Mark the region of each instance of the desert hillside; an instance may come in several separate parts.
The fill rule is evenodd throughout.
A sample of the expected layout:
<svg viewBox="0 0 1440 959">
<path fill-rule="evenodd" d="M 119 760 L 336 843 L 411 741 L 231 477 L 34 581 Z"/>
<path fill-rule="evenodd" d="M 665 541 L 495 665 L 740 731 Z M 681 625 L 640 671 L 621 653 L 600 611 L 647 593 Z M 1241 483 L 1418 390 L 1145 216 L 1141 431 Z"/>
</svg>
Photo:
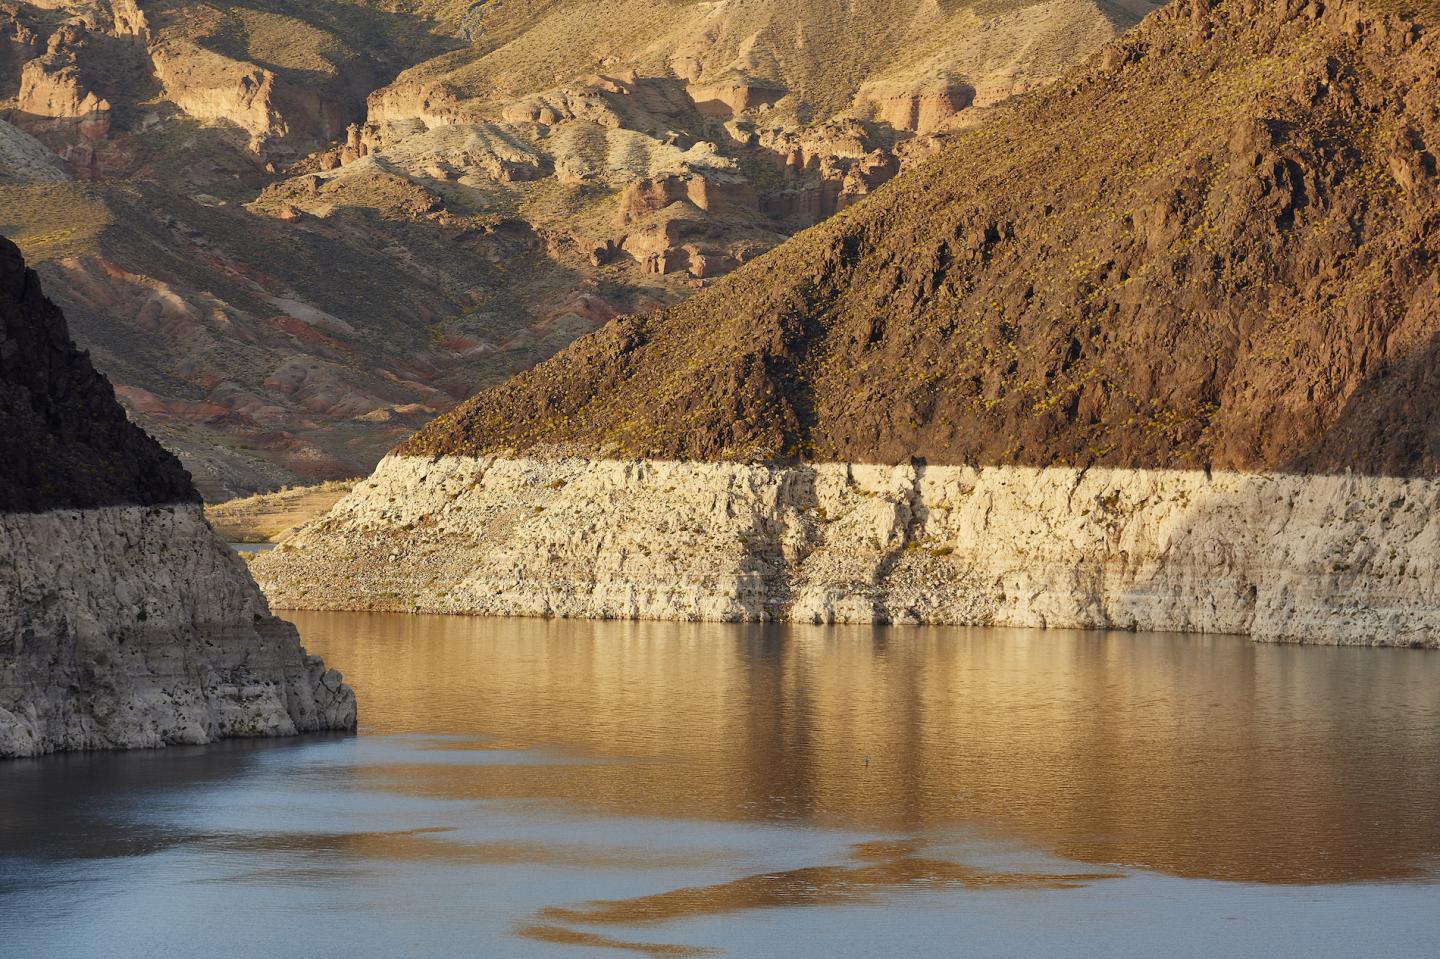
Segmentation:
<svg viewBox="0 0 1440 959">
<path fill-rule="evenodd" d="M 133 416 L 179 453 L 209 499 L 292 483 L 356 475 L 415 428 L 479 389 L 525 369 L 617 315 L 669 305 L 876 189 L 956 135 L 1095 49 L 1156 5 L 1145 0 L 1012 0 L 978 3 L 927 0 L 662 2 L 497 0 L 486 4 L 336 0 L 182 3 L 171 0 L 0 2 L 0 227 L 18 241 Z"/>
<path fill-rule="evenodd" d="M 404 453 L 534 451 L 698 459 L 1261 469 L 1430 476 L 1440 465 L 1440 420 L 1435 415 L 1435 342 L 1440 330 L 1440 190 L 1435 157 L 1440 145 L 1440 37 L 1424 17 L 1391 15 L 1393 4 L 1199 1 L 1174 4 L 1011 113 L 961 134 L 935 158 L 871 200 L 800 237 L 676 308 L 613 323 L 542 366 L 478 397 L 407 443 Z"/>
<path fill-rule="evenodd" d="M 1231 633 L 1284 642 L 1435 646 L 1440 632 L 1440 582 L 1432 556 L 1440 534 L 1440 449 L 1435 344 L 1440 333 L 1439 35 L 1430 16 L 1360 1 L 1181 0 L 993 121 L 962 132 L 932 160 L 674 308 L 615 321 L 544 364 L 472 399 L 401 446 L 334 508 L 253 564 L 263 588 L 282 607 L 571 617 L 1026 626 Z"/>
</svg>

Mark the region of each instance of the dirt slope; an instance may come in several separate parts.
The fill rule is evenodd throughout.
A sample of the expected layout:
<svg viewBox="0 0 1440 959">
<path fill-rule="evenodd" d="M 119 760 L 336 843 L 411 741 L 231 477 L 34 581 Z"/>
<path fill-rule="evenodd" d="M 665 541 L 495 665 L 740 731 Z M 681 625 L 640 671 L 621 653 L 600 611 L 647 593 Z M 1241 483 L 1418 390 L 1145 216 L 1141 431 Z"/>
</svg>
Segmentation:
<svg viewBox="0 0 1440 959">
<path fill-rule="evenodd" d="M 1430 5 L 1274 0 L 1184 0 L 1166 9 L 1007 116 L 967 132 L 933 161 L 675 309 L 613 323 L 542 366 L 476 398 L 402 447 L 411 453 L 554 449 L 665 457 L 1051 465 L 1262 468 L 1429 475 L 1440 465 L 1437 352 L 1440 348 L 1440 184 L 1435 173 L 1440 134 L 1440 40 Z"/>
<path fill-rule="evenodd" d="M 377 0 L 259 0 L 183 3 L 172 0 L 0 0 L 0 230 L 16 239 L 135 418 L 178 452 L 210 499 L 364 472 L 397 440 L 479 388 L 501 382 L 619 314 L 677 302 L 806 227 L 848 206 L 1138 20 L 1152 0 L 803 0 L 660 0 L 496 0 L 486 4 Z"/>
</svg>

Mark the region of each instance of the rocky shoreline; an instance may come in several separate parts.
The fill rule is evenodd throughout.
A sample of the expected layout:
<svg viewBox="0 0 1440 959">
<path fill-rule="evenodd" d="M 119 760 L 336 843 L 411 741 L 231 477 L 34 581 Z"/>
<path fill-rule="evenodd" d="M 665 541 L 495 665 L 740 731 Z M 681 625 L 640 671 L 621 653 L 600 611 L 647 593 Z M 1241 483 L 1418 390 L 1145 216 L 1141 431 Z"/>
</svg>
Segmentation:
<svg viewBox="0 0 1440 959">
<path fill-rule="evenodd" d="M 468 614 L 678 620 L 891 623 L 1133 629 L 1242 634 L 1269 641 L 1359 645 L 1440 646 L 1440 580 L 1431 561 L 1440 533 L 1440 481 L 1417 479 L 1126 469 L 823 465 L 788 467 L 733 463 L 545 458 L 392 456 L 333 509 L 272 552 L 251 561 L 257 580 L 277 608 L 389 610 Z"/>
<path fill-rule="evenodd" d="M 46 297 L 14 245 L 0 236 L 0 587 L 0 759 L 58 751 L 196 744 L 234 736 L 267 736 L 356 727 L 356 699 L 339 674 L 305 652 L 293 627 L 273 616 L 245 567 L 207 523 L 195 487 L 177 459 L 126 418 L 109 383 L 71 341 L 65 317 Z"/>
<path fill-rule="evenodd" d="M 206 524 L 199 505 L 131 506 L 0 515 L 0 621 L 10 625 L 0 631 L 0 758 L 59 751 L 199 744 L 236 736 L 276 736 L 356 726 L 356 697 L 337 672 L 303 650 L 293 626 L 273 616 L 238 559 Z"/>
</svg>

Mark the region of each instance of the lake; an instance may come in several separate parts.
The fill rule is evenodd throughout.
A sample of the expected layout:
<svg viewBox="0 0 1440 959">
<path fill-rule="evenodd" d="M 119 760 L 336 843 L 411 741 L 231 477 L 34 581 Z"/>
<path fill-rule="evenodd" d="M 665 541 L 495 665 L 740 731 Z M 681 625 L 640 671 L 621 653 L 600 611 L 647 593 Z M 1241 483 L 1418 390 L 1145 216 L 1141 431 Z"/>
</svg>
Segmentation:
<svg viewBox="0 0 1440 959">
<path fill-rule="evenodd" d="M 0 957 L 470 957 L 701 956 L 1266 957 L 1434 956 L 1440 927 L 1440 654 L 1422 651 L 1257 646 L 1239 638 L 982 629 L 760 626 L 507 620 L 341 613 L 291 613 L 309 648 L 343 671 L 360 698 L 360 734 L 0 763 Z"/>
</svg>

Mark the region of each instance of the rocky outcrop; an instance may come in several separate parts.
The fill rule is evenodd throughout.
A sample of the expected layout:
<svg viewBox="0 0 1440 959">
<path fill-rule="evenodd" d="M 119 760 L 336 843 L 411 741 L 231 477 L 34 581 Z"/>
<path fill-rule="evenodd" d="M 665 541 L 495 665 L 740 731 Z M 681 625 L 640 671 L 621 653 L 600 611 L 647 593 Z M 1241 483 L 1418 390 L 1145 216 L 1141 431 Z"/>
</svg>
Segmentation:
<svg viewBox="0 0 1440 959">
<path fill-rule="evenodd" d="M 1268 641 L 1440 646 L 1440 576 L 1432 560 L 1440 546 L 1440 483 L 1435 480 L 1138 470 L 821 465 L 793 467 L 695 462 L 392 456 L 329 513 L 256 562 L 256 576 L 274 603 L 285 608 L 350 608 L 498 615 L 741 621 L 893 623 L 1130 629 L 1246 633 Z"/>
<path fill-rule="evenodd" d="M 171 744 L 202 744 L 229 737 L 278 736 L 355 727 L 356 700 L 339 673 L 303 651 L 293 626 L 273 616 L 242 562 L 208 526 L 198 505 L 179 504 L 0 514 L 0 644 L 0 757 L 32 755 L 60 750 L 156 747 Z"/>
<path fill-rule="evenodd" d="M 872 110 L 878 119 L 896 129 L 922 134 L 934 133 L 954 123 L 956 118 L 974 103 L 976 90 L 960 79 L 952 79 L 926 88 L 915 89 L 910 84 L 896 90 L 883 84 L 867 86 L 857 96 L 857 104 Z"/>
<path fill-rule="evenodd" d="M 692 174 L 683 176 L 673 175 L 635 181 L 625 188 L 619 200 L 618 225 L 625 226 L 658 212 L 675 203 L 688 203 L 698 210 L 705 213 L 744 212 L 758 212 L 759 202 L 753 185 L 737 177 L 729 181 L 714 180 Z"/>
<path fill-rule="evenodd" d="M 700 115 L 710 118 L 726 119 L 773 105 L 785 95 L 786 91 L 770 84 L 759 84 L 740 79 L 687 85 L 687 91 Z"/>
<path fill-rule="evenodd" d="M 1434 522 L 1440 476 L 1440 197 L 1434 159 L 1440 144 L 1440 35 L 1429 22 L 1378 12 L 1364 1 L 1180 0 L 1034 98 L 966 134 L 879 193 L 670 310 L 619 319 L 547 362 L 471 399 L 400 446 L 371 479 L 265 562 L 261 575 L 280 603 L 548 615 L 1107 627 L 1247 633 L 1267 640 L 1440 646 L 1440 526 Z"/>
<path fill-rule="evenodd" d="M 264 154 L 273 141 L 284 139 L 290 132 L 288 120 L 276 105 L 276 78 L 272 72 L 248 63 L 232 60 L 188 43 L 157 44 L 151 53 L 156 77 L 163 86 L 167 97 L 190 116 L 206 121 L 221 121 L 235 126 L 246 133 L 251 150 Z"/>
<path fill-rule="evenodd" d="M 458 98 L 442 84 L 430 83 L 401 79 L 371 94 L 368 100 L 367 111 L 368 121 L 377 126 L 396 124 L 409 125 L 417 120 L 421 129 L 461 122 L 468 118 L 461 111 Z"/>
<path fill-rule="evenodd" d="M 657 11 L 641 4 L 569 0 L 538 24 L 514 10 L 491 5 L 466 17 L 468 35 L 515 38 L 498 49 L 479 44 L 470 56 L 449 56 L 417 66 L 370 96 L 367 122 L 352 129 L 344 145 L 317 158 L 315 167 L 328 170 L 373 156 L 389 171 L 472 184 L 479 180 L 528 183 L 548 179 L 620 193 L 618 220 L 633 221 L 635 207 L 671 193 L 666 181 L 686 183 L 701 217 L 644 226 L 626 235 L 600 235 L 586 213 L 541 227 L 562 233 L 547 249 L 586 253 L 592 267 L 623 263 L 650 277 L 686 273 L 695 281 L 727 273 L 787 235 L 842 210 L 930 151 L 943 135 L 1025 88 L 1034 87 L 1135 21 L 1154 4 L 1143 0 L 1120 7 L 1070 0 L 950 10 L 928 3 L 902 4 L 900 9 L 867 2 L 855 4 L 847 27 L 828 5 L 765 3 Z M 509 146 L 522 142 L 538 162 L 514 168 L 478 153 L 460 160 L 434 149 L 436 129 L 487 127 Z M 650 42 L 634 49 L 610 50 L 593 63 L 605 71 L 584 75 L 592 32 L 582 28 L 595 16 L 616 24 L 633 20 Z M 526 89 L 523 79 L 561 47 L 578 75 L 547 90 Z M 724 194 L 738 182 L 748 203 L 712 207 L 694 197 L 697 188 Z M 535 77 L 554 78 L 559 65 L 533 71 Z M 876 31 L 856 30 L 852 24 L 884 21 Z M 355 171 L 373 177 L 374 166 Z"/>
<path fill-rule="evenodd" d="M 273 617 L 244 565 L 205 523 L 194 487 L 176 459 L 126 419 L 108 383 L 70 341 L 66 324 L 10 242 L 0 237 L 0 459 L 0 758 L 70 749 L 126 748 L 355 727 L 355 700 L 339 675 L 303 651 L 293 627 Z"/>
<path fill-rule="evenodd" d="M 267 160 L 292 159 L 345 136 L 347 128 L 361 116 L 363 99 L 346 88 L 366 85 L 362 76 L 326 83 L 305 82 L 250 62 L 226 57 L 186 40 L 169 39 L 152 44 L 149 53 L 155 76 L 164 89 L 164 95 L 190 117 L 243 131 L 250 151 Z"/>
<path fill-rule="evenodd" d="M 103 138 L 109 130 L 112 104 L 90 88 L 81 66 L 86 47 L 92 42 L 89 32 L 82 25 L 71 23 L 64 25 L 50 36 L 45 54 L 24 63 L 20 71 L 20 83 L 16 103 L 17 119 L 33 129 L 74 127 L 80 136 L 90 139 Z"/>
</svg>

